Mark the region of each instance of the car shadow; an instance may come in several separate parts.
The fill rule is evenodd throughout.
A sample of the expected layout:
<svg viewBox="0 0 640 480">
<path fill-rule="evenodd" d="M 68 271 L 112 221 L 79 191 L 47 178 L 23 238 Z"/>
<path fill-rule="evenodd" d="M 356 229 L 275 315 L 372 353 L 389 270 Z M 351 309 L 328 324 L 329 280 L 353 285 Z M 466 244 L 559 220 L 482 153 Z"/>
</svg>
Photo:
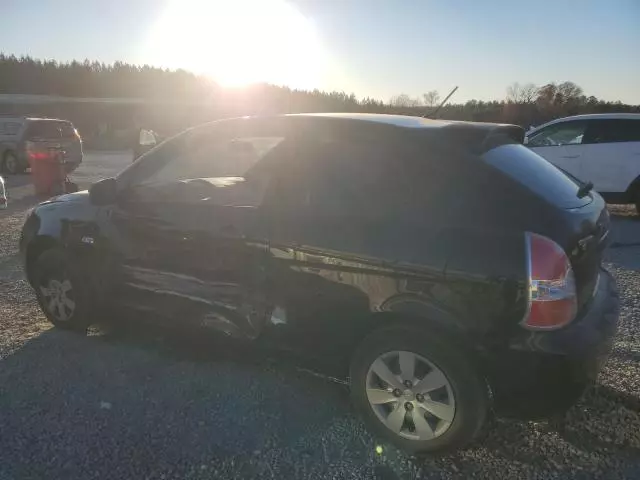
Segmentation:
<svg viewBox="0 0 640 480">
<path fill-rule="evenodd" d="M 180 330 L 121 317 L 92 327 L 86 336 L 54 329 L 47 330 L 2 361 L 0 372 L 0 412 L 11 412 L 0 416 L 1 473 L 13 478 L 40 477 L 65 472 L 65 478 L 83 478 L 87 468 L 100 478 L 117 470 L 124 479 L 143 472 L 145 477 L 159 477 L 161 472 L 172 471 L 179 477 L 207 478 L 205 473 L 217 478 L 325 478 L 331 465 L 346 465 L 355 477 L 385 479 L 439 477 L 500 476 L 524 476 L 531 471 L 579 477 L 573 469 L 587 455 L 597 455 L 596 463 L 605 464 L 614 457 L 637 458 L 640 451 L 627 441 L 640 430 L 639 418 L 627 412 L 639 410 L 638 399 L 604 386 L 594 387 L 563 419 L 552 422 L 529 422 L 491 418 L 480 438 L 466 449 L 443 455 L 408 456 L 386 444 L 377 442 L 351 412 L 345 387 L 307 372 L 285 358 L 264 350 L 244 347 L 194 330 Z M 506 475 L 497 467 L 506 461 L 515 468 Z M 62 464 L 53 466 L 51 458 L 57 458 Z"/>
<path fill-rule="evenodd" d="M 197 332 L 180 332 L 143 323 L 108 322 L 91 328 L 86 336 L 51 328 L 29 341 L 20 349 L 3 360 L 0 372 L 0 459 L 0 477 L 27 478 L 58 477 L 64 470 L 66 478 L 83 478 L 87 464 L 100 479 L 123 469 L 122 478 L 136 478 L 136 472 L 145 472 L 144 477 L 160 477 L 153 472 L 178 471 L 177 477 L 186 478 L 191 467 L 217 469 L 221 478 L 269 477 L 269 466 L 260 461 L 261 456 L 299 458 L 303 466 L 284 463 L 277 468 L 283 478 L 307 478 L 302 468 L 319 469 L 329 460 L 344 457 L 343 449 L 368 472 L 375 466 L 362 460 L 373 456 L 373 445 L 359 421 L 351 413 L 344 387 L 286 364 L 283 360 L 235 345 L 231 347 Z M 60 459 L 60 465 L 52 466 L 52 458 Z"/>
</svg>

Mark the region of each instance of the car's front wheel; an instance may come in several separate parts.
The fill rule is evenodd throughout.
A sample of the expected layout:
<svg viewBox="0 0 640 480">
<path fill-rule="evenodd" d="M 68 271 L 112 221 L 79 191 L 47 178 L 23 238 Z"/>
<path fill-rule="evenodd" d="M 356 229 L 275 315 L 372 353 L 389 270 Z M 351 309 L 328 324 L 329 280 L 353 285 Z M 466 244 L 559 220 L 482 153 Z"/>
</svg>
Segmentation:
<svg viewBox="0 0 640 480">
<path fill-rule="evenodd" d="M 353 358 L 350 370 L 350 383 L 352 399 L 368 426 L 377 434 L 405 450 L 416 452 L 429 452 L 459 447 L 471 441 L 482 428 L 489 408 L 489 392 L 485 381 L 478 373 L 462 350 L 443 337 L 422 330 L 394 329 L 381 330 L 373 333 L 362 343 Z"/>
<path fill-rule="evenodd" d="M 88 282 L 83 277 L 79 268 L 63 250 L 57 248 L 46 251 L 39 256 L 33 266 L 31 274 L 38 302 L 49 321 L 59 328 L 80 331 L 85 331 L 91 322 L 91 309 L 92 301 Z"/>
<path fill-rule="evenodd" d="M 7 152 L 4 156 L 2 164 L 3 170 L 7 173 L 12 175 L 21 173 L 25 170 L 20 164 L 16 156 L 11 152 Z"/>
</svg>

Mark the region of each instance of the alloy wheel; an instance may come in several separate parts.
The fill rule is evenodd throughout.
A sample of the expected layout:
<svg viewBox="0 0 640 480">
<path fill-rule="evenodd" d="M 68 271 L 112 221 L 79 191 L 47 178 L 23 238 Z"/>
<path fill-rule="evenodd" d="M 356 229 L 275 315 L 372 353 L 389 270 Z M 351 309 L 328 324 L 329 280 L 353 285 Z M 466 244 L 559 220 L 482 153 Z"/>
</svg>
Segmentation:
<svg viewBox="0 0 640 480">
<path fill-rule="evenodd" d="M 18 165 L 17 160 L 13 155 L 10 154 L 5 157 L 4 165 L 7 172 L 11 174 L 16 174 L 18 169 Z"/>
<path fill-rule="evenodd" d="M 46 284 L 40 287 L 40 291 L 42 295 L 44 305 L 50 315 L 58 321 L 63 322 L 70 320 L 72 318 L 76 308 L 76 305 L 73 294 L 73 288 L 71 282 L 67 279 L 63 280 L 53 279 L 49 279 Z"/>
<path fill-rule="evenodd" d="M 437 438 L 448 430 L 454 419 L 456 408 L 452 387 L 444 373 L 432 362 L 420 355 L 406 351 L 392 351 L 380 355 L 371 365 L 366 376 L 366 392 L 369 403 L 376 416 L 387 428 L 403 438 L 422 441 Z"/>
</svg>

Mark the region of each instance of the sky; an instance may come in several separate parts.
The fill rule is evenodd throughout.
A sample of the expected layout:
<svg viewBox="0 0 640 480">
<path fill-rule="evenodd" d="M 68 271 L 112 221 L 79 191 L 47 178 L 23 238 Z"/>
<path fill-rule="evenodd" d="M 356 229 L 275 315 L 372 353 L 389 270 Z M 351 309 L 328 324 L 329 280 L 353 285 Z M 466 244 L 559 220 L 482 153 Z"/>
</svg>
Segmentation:
<svg viewBox="0 0 640 480">
<path fill-rule="evenodd" d="M 27 55 L 40 59 L 118 61 L 185 69 L 210 76 L 224 85 L 237 86 L 260 80 L 299 88 L 343 91 L 385 100 L 402 92 L 415 97 L 435 88 L 444 97 L 455 85 L 460 87 L 452 101 L 503 99 L 511 82 L 542 84 L 571 80 L 582 87 L 586 95 L 640 105 L 640 0 L 538 0 L 534 1 L 492 0 L 126 0 L 1 0 L 0 50 L 6 54 Z"/>
</svg>

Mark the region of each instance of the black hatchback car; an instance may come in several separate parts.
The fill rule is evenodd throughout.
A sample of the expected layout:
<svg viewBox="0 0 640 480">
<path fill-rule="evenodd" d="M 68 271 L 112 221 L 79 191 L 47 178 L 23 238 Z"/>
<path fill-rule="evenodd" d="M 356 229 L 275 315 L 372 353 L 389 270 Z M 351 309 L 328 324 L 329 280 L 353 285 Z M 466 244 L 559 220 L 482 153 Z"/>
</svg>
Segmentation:
<svg viewBox="0 0 640 480">
<path fill-rule="evenodd" d="M 594 378 L 609 349 L 617 325 L 618 303 L 614 282 L 600 264 L 609 229 L 609 217 L 602 198 L 522 145 L 524 131 L 517 126 L 437 121 L 402 116 L 355 114 L 309 114 L 224 120 L 191 129 L 160 144 L 114 178 L 95 183 L 88 191 L 61 196 L 41 204 L 28 215 L 20 240 L 28 278 L 47 317 L 60 328 L 84 330 L 108 307 L 128 307 L 180 325 L 211 329 L 233 340 L 266 345 L 326 360 L 348 377 L 354 404 L 374 433 L 410 451 L 431 451 L 463 445 L 479 432 L 490 410 L 540 416 L 567 409 Z"/>
</svg>

